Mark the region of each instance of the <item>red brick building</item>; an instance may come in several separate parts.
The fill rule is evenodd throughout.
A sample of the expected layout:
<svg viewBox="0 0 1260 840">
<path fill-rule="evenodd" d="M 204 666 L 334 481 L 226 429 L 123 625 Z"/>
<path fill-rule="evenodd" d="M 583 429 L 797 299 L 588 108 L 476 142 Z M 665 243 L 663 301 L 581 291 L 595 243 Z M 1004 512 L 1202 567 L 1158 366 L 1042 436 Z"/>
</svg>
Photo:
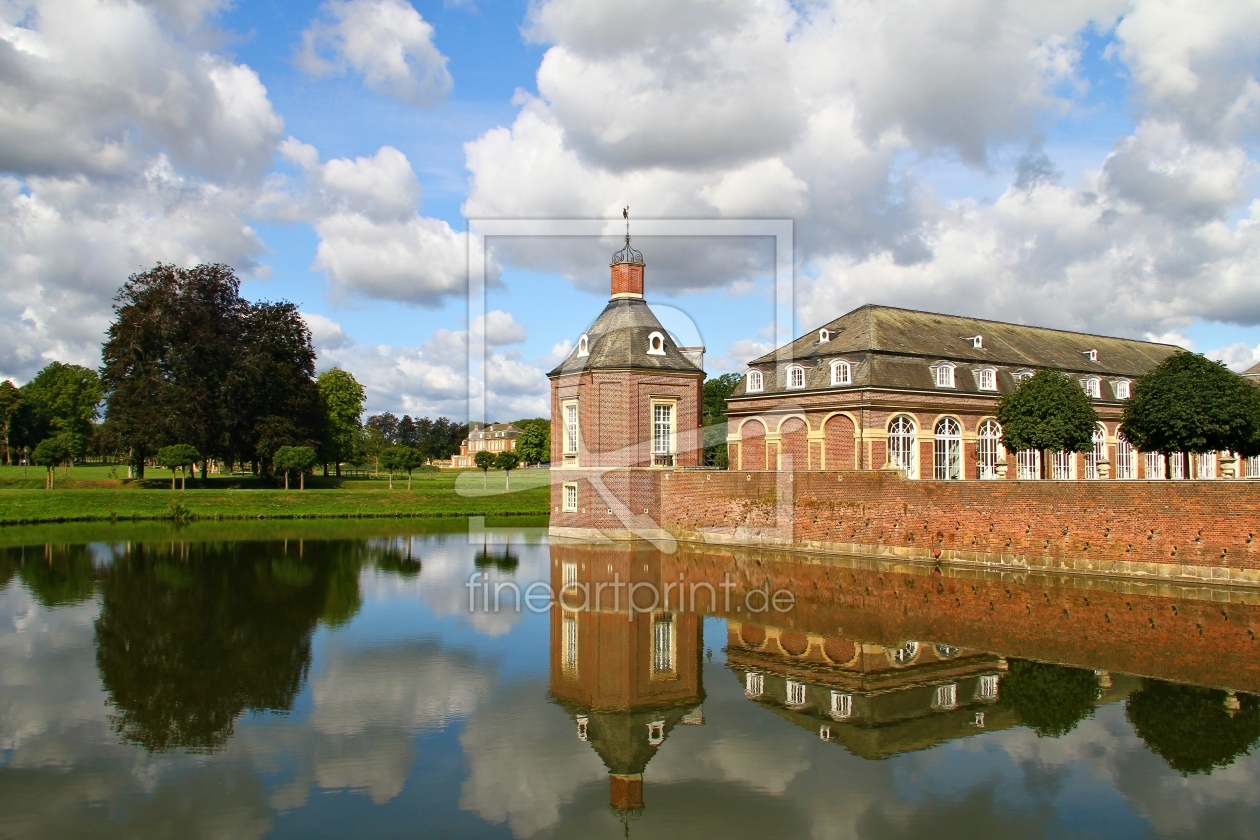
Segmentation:
<svg viewBox="0 0 1260 840">
<path fill-rule="evenodd" d="M 612 469 L 634 467 L 687 467 L 699 464 L 704 348 L 678 347 L 644 301 L 644 262 L 642 254 L 631 247 L 628 230 L 624 248 L 613 256 L 611 267 L 611 300 L 588 330 L 575 338 L 575 346 L 568 358 L 548 374 L 551 381 L 553 524 L 563 525 L 590 506 L 605 504 L 584 499 L 579 489 L 592 477 Z"/>
<path fill-rule="evenodd" d="M 475 423 L 470 425 L 468 438 L 461 443 L 459 454 L 452 456 L 452 467 L 461 468 L 470 468 L 476 466 L 475 457 L 478 452 L 487 451 L 496 454 L 506 451 L 515 451 L 517 440 L 523 431 L 513 424 L 491 424 Z"/>
<path fill-rule="evenodd" d="M 728 404 L 728 447 L 731 470 L 838 470 L 899 468 L 911 479 L 990 479 L 994 478 L 1117 479 L 1163 478 L 1166 460 L 1157 453 L 1139 453 L 1118 433 L 1123 406 L 1136 379 L 1180 349 L 1171 345 L 870 305 L 865 305 L 752 362 Z M 1047 453 L 1005 453 L 995 412 L 998 399 L 1044 367 L 1062 371 L 1080 383 L 1100 415 L 1093 453 Z M 1238 465 L 1226 452 L 1174 456 L 1168 471 L 1175 478 L 1260 477 L 1260 460 Z"/>
</svg>

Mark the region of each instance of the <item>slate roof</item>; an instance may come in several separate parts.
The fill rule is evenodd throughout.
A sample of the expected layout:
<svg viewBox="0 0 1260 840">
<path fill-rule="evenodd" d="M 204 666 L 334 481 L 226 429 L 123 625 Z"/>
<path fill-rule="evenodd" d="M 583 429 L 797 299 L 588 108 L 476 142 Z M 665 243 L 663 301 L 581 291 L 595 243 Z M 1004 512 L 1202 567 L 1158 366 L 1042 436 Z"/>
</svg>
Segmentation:
<svg viewBox="0 0 1260 840">
<path fill-rule="evenodd" d="M 1243 372 L 1243 376 L 1249 377 L 1260 381 L 1260 362 Z"/>
<path fill-rule="evenodd" d="M 794 361 L 805 368 L 805 391 L 873 387 L 934 391 L 936 387 L 930 367 L 940 360 L 956 364 L 954 391 L 988 394 L 1007 393 L 1015 388 L 1014 373 L 1045 368 L 1059 369 L 1075 376 L 1097 375 L 1101 381 L 1101 400 L 1113 400 L 1112 380 L 1136 378 L 1182 348 L 1178 346 L 867 304 L 831 321 L 793 341 L 787 348 Z M 778 363 L 776 350 L 749 362 L 766 376 L 762 393 L 773 394 L 786 391 L 786 363 Z M 830 363 L 837 358 L 848 361 L 852 368 L 852 386 L 830 385 Z M 988 367 L 996 369 L 998 391 L 981 391 L 978 386 L 979 370 Z M 823 327 L 831 333 L 830 341 L 820 343 L 819 332 Z M 731 396 L 745 396 L 745 378 Z M 971 338 L 982 336 L 982 348 L 973 347 Z M 1090 361 L 1089 350 L 1097 351 L 1097 361 Z"/>
<path fill-rule="evenodd" d="M 644 301 L 637 298 L 612 299 L 586 332 L 588 339 L 588 354 L 580 357 L 577 345 L 565 360 L 549 373 L 549 377 L 601 369 L 635 369 L 692 373 L 702 373 L 701 369 L 685 357 Z M 664 355 L 651 355 L 647 354 L 649 337 L 652 332 L 660 332 L 664 337 Z"/>
</svg>

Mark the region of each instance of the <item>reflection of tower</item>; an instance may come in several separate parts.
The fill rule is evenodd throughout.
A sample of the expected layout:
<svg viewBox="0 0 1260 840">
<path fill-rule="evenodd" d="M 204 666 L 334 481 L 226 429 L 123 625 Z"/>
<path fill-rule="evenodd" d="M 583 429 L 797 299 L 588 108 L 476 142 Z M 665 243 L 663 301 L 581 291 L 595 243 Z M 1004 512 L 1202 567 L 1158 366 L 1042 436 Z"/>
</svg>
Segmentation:
<svg viewBox="0 0 1260 840">
<path fill-rule="evenodd" d="M 619 812 L 632 813 L 643 809 L 643 772 L 676 724 L 703 724 L 701 671 L 702 619 L 697 615 L 662 609 L 635 612 L 631 621 L 627 607 L 628 584 L 636 584 L 636 603 L 646 610 L 662 587 L 659 551 L 623 545 L 597 548 L 552 545 L 552 588 L 562 595 L 551 615 L 551 695 L 573 717 L 579 738 L 588 742 L 601 757 L 609 771 L 610 807 Z"/>
</svg>

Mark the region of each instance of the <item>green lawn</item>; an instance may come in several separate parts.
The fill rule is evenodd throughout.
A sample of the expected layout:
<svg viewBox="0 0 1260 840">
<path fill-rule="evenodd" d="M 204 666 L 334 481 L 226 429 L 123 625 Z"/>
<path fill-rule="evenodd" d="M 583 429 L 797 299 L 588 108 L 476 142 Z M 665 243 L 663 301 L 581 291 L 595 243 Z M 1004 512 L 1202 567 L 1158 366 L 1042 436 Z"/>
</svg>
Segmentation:
<svg viewBox="0 0 1260 840">
<path fill-rule="evenodd" d="M 504 489 L 504 473 L 491 471 L 483 491 L 480 471 L 415 472 L 411 492 L 404 476 L 396 476 L 390 491 L 387 478 L 307 476 L 307 491 L 276 489 L 275 484 L 250 476 L 210 476 L 206 482 L 190 480 L 186 491 L 170 491 L 168 470 L 149 470 L 144 481 L 125 481 L 126 467 L 75 466 L 65 479 L 63 470 L 58 470 L 56 490 L 43 490 L 44 470 L 31 467 L 24 478 L 22 467 L 0 467 L 0 524 L 143 519 L 227 519 L 349 517 L 430 517 L 483 515 L 547 515 L 549 508 L 549 472 L 545 470 L 521 470 L 512 472 L 510 493 Z"/>
</svg>

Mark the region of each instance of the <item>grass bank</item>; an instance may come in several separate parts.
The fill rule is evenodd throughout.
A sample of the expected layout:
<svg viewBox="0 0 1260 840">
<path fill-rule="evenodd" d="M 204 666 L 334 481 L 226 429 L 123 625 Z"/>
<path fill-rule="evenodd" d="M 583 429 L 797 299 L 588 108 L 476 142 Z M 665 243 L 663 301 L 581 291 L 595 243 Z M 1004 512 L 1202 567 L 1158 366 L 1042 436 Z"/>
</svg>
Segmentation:
<svg viewBox="0 0 1260 840">
<path fill-rule="evenodd" d="M 212 520 L 353 518 L 462 517 L 473 515 L 496 516 L 546 516 L 549 510 L 549 473 L 545 470 L 521 470 L 511 474 L 511 491 L 506 491 L 503 473 L 455 472 L 415 473 L 410 491 L 405 478 L 395 477 L 391 490 L 386 479 L 308 477 L 306 491 L 279 489 L 251 476 L 211 476 L 204 482 L 190 479 L 187 490 L 170 490 L 168 480 L 153 478 L 140 482 L 111 477 L 105 467 L 75 467 L 68 478 L 59 477 L 58 488 L 50 491 L 28 487 L 27 482 L 43 483 L 43 473 L 32 468 L 24 478 L 20 467 L 0 467 L 0 525 L 133 520 Z"/>
</svg>

